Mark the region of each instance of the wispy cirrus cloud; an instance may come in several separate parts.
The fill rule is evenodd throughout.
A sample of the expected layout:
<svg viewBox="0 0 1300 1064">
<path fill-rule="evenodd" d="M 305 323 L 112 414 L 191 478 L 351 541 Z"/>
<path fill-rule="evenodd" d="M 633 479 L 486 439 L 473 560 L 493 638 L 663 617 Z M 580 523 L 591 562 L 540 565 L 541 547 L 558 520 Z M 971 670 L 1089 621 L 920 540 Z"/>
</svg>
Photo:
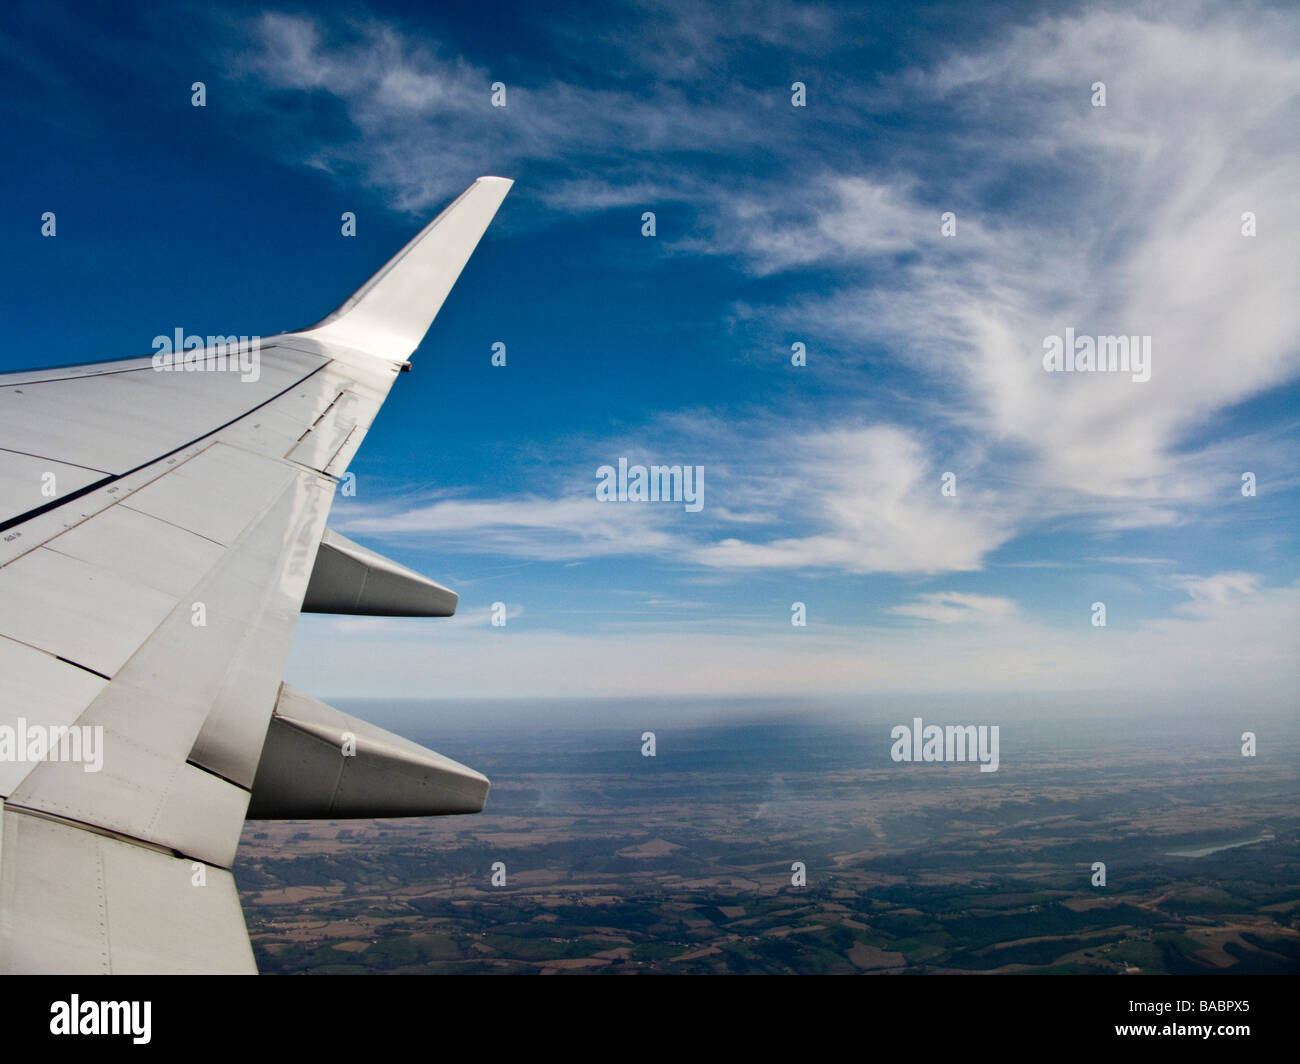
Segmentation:
<svg viewBox="0 0 1300 1064">
<path fill-rule="evenodd" d="M 615 555 L 659 555 L 682 549 L 683 538 L 663 526 L 669 515 L 659 506 L 601 503 L 594 498 L 594 477 L 592 493 L 561 498 L 523 494 L 490 500 L 438 499 L 412 505 L 381 504 L 340 509 L 340 525 L 346 532 L 389 540 L 416 537 L 431 549 L 446 551 L 486 551 L 552 561 Z"/>
<path fill-rule="evenodd" d="M 711 187 L 681 156 L 719 152 L 758 157 L 774 101 L 746 86 L 736 86 L 722 99 L 694 98 L 679 85 L 658 76 L 655 56 L 628 49 L 618 57 L 633 84 L 617 81 L 600 88 L 555 79 L 542 70 L 509 73 L 454 53 L 443 43 L 374 16 L 358 13 L 346 19 L 272 10 L 239 25 L 244 45 L 232 52 L 233 76 L 262 94 L 294 93 L 335 106 L 347 135 L 320 140 L 307 129 L 284 126 L 283 145 L 310 144 L 304 155 L 311 165 L 357 178 L 387 193 L 398 210 L 423 211 L 448 199 L 478 174 L 530 172 L 546 203 L 567 210 L 599 210 L 627 204 L 697 195 Z M 493 85 L 505 87 L 505 106 L 492 106 Z"/>
<path fill-rule="evenodd" d="M 1011 537 L 1014 524 L 1011 507 L 993 493 L 973 490 L 946 497 L 942 492 L 942 469 L 935 466 L 929 450 L 913 435 L 890 425 L 867 428 L 841 427 L 799 435 L 794 449 L 772 474 L 797 514 L 788 524 L 805 526 L 806 533 L 767 538 L 728 536 L 698 547 L 691 556 L 699 564 L 727 569 L 780 568 L 827 568 L 850 572 L 929 572 L 980 569 L 984 556 Z"/>
<path fill-rule="evenodd" d="M 1288 296 L 1300 280 L 1293 249 L 1300 236 L 1300 174 L 1284 131 L 1300 122 L 1300 66 L 1294 60 L 1297 25 L 1277 12 L 1203 7 L 1195 20 L 1158 7 L 1043 18 L 982 50 L 961 52 L 933 68 L 909 70 L 881 98 L 942 103 L 960 123 L 933 137 L 943 156 L 910 155 L 901 167 L 873 164 L 867 175 L 821 174 L 796 202 L 744 193 L 732 200 L 717 238 L 692 245 L 739 256 L 759 275 L 816 266 L 858 269 L 823 294 L 808 294 L 769 311 L 790 328 L 800 325 L 832 339 L 860 380 L 861 350 L 882 344 L 949 394 L 950 417 L 985 440 L 1001 445 L 1036 489 L 1132 502 L 1129 513 L 1109 516 L 1113 529 L 1173 523 L 1179 503 L 1203 502 L 1218 489 L 1205 459 L 1227 459 L 1238 470 L 1249 449 L 1216 440 L 1188 450 L 1184 441 L 1214 413 L 1300 377 L 1300 305 Z M 1048 374 L 1042 369 L 1043 340 L 1070 327 L 1082 335 L 1149 335 L 1153 346 L 1151 380 L 1136 385 L 1127 374 Z M 940 237 L 941 212 L 955 212 L 956 236 Z M 1107 106 L 1091 107 L 1091 84 L 1107 84 Z M 1245 211 L 1269 231 L 1244 237 Z M 940 162 L 961 180 L 936 180 L 932 170 Z"/>
<path fill-rule="evenodd" d="M 660 556 L 682 565 L 730 571 L 824 569 L 856 573 L 957 571 L 981 569 L 983 557 L 1012 536 L 1015 522 L 1004 499 L 975 487 L 944 496 L 942 470 L 912 435 L 892 427 L 845 424 L 790 437 L 779 418 L 768 423 L 766 432 L 750 435 L 723 421 L 703 419 L 684 429 L 676 450 L 628 441 L 581 445 L 580 450 L 649 463 L 665 453 L 699 456 L 705 473 L 702 511 L 689 514 L 680 503 L 599 502 L 595 497 L 596 467 L 569 469 L 551 476 L 546 491 L 486 500 L 455 498 L 343 505 L 338 524 L 345 533 L 390 540 L 416 537 L 433 551 L 487 550 L 549 560 L 621 555 Z M 673 418 L 658 431 L 673 432 Z"/>
<path fill-rule="evenodd" d="M 351 168 L 405 210 L 437 203 L 478 170 L 522 167 L 551 211 L 567 216 L 677 198 L 695 214 L 694 234 L 664 242 L 671 255 L 721 257 L 765 294 L 732 304 L 749 328 L 817 337 L 821 374 L 841 385 L 816 433 L 785 424 L 799 445 L 785 460 L 773 454 L 773 410 L 755 417 L 734 457 L 711 483 L 711 516 L 685 528 L 652 511 L 606 512 L 559 481 L 538 495 L 432 500 L 419 508 L 355 516 L 357 530 L 548 559 L 638 553 L 723 571 L 823 569 L 854 573 L 975 571 L 992 551 L 1054 519 L 1106 536 L 1183 526 L 1232 494 L 1239 471 L 1261 462 L 1282 470 L 1294 456 L 1294 441 L 1263 432 L 1215 434 L 1215 417 L 1300 376 L 1300 310 L 1294 300 L 1300 195 L 1289 137 L 1300 97 L 1296 20 L 1274 9 L 1151 4 L 1035 14 L 906 66 L 853 79 L 808 64 L 842 47 L 863 16 L 831 6 L 758 5 L 740 20 L 672 3 L 614 12 L 638 34 L 601 36 L 591 61 L 619 78 L 556 78 L 542 64 L 501 72 L 393 21 L 270 12 L 242 25 L 247 39 L 234 68 L 252 87 L 333 103 L 346 131 L 309 152 L 319 166 Z M 1152 376 L 1045 374 L 1042 341 L 1065 331 L 1152 337 Z M 881 390 L 869 359 L 916 374 L 916 381 L 855 426 L 853 402 Z M 789 107 L 788 77 L 803 66 L 821 74 L 806 112 Z M 548 34 L 557 47 L 588 30 L 561 16 Z M 939 498 L 934 478 L 951 468 L 963 484 L 957 499 Z M 489 85 L 507 81 L 510 106 L 491 108 Z M 1242 212 L 1257 216 L 1259 236 L 1242 236 Z M 940 234 L 941 212 L 955 212 L 956 236 Z M 1107 84 L 1106 107 L 1090 106 L 1095 81 Z"/>
</svg>

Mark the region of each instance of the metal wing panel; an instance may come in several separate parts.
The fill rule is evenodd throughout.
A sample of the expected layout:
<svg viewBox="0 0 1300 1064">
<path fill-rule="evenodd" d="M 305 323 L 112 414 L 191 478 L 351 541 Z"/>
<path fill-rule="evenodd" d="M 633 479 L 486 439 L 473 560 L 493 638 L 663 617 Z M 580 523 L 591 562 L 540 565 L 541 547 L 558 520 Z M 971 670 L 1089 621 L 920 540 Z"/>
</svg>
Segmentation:
<svg viewBox="0 0 1300 1064">
<path fill-rule="evenodd" d="M 28 646 L 0 637 L 0 669 L 5 697 L 1 718 L 15 729 L 14 748 L 0 756 L 0 798 L 9 796 L 36 763 L 27 759 L 27 749 L 18 742 L 19 728 L 71 725 L 107 685 L 108 681 Z"/>
<path fill-rule="evenodd" d="M 80 490 L 105 478 L 105 471 L 77 466 L 33 455 L 0 450 L 0 523 Z"/>
<path fill-rule="evenodd" d="M 189 592 L 200 576 L 217 564 L 224 552 L 221 544 L 126 505 L 116 505 L 46 543 L 44 549 L 75 558 L 117 576 L 136 582 L 178 599 Z"/>
<path fill-rule="evenodd" d="M 75 364 L 41 369 L 20 370 L 0 375 L 0 388 L 39 382 L 126 372 L 142 368 L 149 368 L 153 365 L 151 355 L 103 362 Z"/>
<path fill-rule="evenodd" d="M 98 487 L 32 515 L 26 515 L 8 525 L 0 521 L 0 568 L 113 506 L 122 499 L 169 472 L 172 468 L 201 452 L 208 444 L 200 441 L 147 466 L 116 479 L 108 479 Z"/>
<path fill-rule="evenodd" d="M 96 566 L 42 547 L 0 569 L 0 634 L 42 650 L 106 677 L 113 676 L 177 604 L 178 599 L 134 581 L 124 579 Z"/>
<path fill-rule="evenodd" d="M 218 429 L 270 400 L 323 365 L 325 360 L 303 351 L 271 345 L 260 351 L 260 378 L 245 382 L 238 373 L 227 371 L 157 371 L 150 364 L 124 372 L 26 382 L 0 387 L 0 448 L 120 475 Z"/>
<path fill-rule="evenodd" d="M 334 457 L 342 448 L 357 427 L 357 397 L 352 392 L 342 392 L 332 406 L 287 455 L 290 460 L 314 470 L 325 471 Z"/>
<path fill-rule="evenodd" d="M 226 871 L 196 864 L 140 845 L 5 808 L 0 825 L 0 974 L 35 974 L 81 972 L 112 974 L 257 973 L 232 875 Z"/>
<path fill-rule="evenodd" d="M 282 462 L 216 442 L 192 459 L 128 497 L 121 505 L 167 522 L 222 545 L 230 546 L 248 524 L 250 513 L 260 513 L 294 481 L 294 471 Z"/>
<path fill-rule="evenodd" d="M 344 472 L 386 398 L 396 374 L 395 368 L 375 361 L 362 353 L 340 348 L 328 349 L 316 343 L 310 343 L 317 350 L 328 350 L 342 359 L 332 362 L 320 375 L 320 386 L 332 393 L 331 402 L 314 420 L 311 428 L 286 455 L 292 460 L 309 468 L 337 476 Z"/>
</svg>

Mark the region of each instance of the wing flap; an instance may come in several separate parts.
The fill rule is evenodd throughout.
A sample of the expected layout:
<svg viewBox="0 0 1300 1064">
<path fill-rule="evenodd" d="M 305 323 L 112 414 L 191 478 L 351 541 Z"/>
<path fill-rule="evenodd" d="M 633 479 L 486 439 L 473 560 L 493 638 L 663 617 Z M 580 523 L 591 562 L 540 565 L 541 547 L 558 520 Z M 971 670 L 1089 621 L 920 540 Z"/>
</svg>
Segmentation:
<svg viewBox="0 0 1300 1064">
<path fill-rule="evenodd" d="M 140 583 L 117 576 L 97 566 L 41 546 L 0 570 L 0 634 L 43 650 L 106 677 L 112 677 L 176 606 L 178 599 Z"/>
<path fill-rule="evenodd" d="M 197 864 L 152 849 L 5 807 L 0 829 L 0 972 L 7 974 L 101 973 L 106 974 L 177 974 L 200 973 L 251 974 L 257 973 L 233 878 L 228 871 Z"/>
<path fill-rule="evenodd" d="M 19 735 L 26 736 L 28 728 L 66 727 L 72 724 L 104 689 L 108 681 L 28 646 L 0 637 L 0 675 L 3 679 L 5 710 L 12 704 L 15 713 L 0 715 L 0 721 L 15 731 L 14 749 L 5 752 L 10 756 L 0 757 L 0 798 L 9 796 L 36 763 L 28 760 L 29 744 L 19 741 Z"/>
</svg>

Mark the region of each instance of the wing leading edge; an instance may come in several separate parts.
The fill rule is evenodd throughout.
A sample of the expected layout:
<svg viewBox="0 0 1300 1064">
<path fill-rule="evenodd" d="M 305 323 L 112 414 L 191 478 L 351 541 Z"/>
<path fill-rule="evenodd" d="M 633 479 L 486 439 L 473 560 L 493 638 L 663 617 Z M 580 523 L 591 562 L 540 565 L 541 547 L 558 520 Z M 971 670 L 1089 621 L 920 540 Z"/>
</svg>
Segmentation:
<svg viewBox="0 0 1300 1064">
<path fill-rule="evenodd" d="M 262 341 L 258 377 L 223 372 L 222 350 L 202 349 L 183 372 L 161 372 L 150 358 L 0 376 L 0 693 L 0 972 L 255 972 L 230 867 L 251 797 L 258 816 L 426 815 L 481 810 L 489 781 L 464 766 L 336 711 L 280 684 L 294 626 L 301 609 L 430 617 L 454 611 L 456 594 L 325 529 L 334 491 L 405 360 L 416 348 L 511 186 L 507 179 L 480 178 L 329 317 L 311 328 Z"/>
</svg>

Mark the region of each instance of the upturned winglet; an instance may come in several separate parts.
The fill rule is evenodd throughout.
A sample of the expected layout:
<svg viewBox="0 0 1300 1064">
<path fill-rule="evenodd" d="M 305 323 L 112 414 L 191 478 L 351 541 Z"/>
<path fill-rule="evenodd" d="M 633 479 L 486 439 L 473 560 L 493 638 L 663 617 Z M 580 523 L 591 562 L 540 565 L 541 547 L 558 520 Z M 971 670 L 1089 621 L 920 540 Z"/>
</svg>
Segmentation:
<svg viewBox="0 0 1300 1064">
<path fill-rule="evenodd" d="M 404 362 L 418 346 L 514 182 L 494 175 L 479 178 L 420 232 L 339 308 L 320 322 L 296 334 L 326 343 L 342 345 L 392 362 Z"/>
</svg>

